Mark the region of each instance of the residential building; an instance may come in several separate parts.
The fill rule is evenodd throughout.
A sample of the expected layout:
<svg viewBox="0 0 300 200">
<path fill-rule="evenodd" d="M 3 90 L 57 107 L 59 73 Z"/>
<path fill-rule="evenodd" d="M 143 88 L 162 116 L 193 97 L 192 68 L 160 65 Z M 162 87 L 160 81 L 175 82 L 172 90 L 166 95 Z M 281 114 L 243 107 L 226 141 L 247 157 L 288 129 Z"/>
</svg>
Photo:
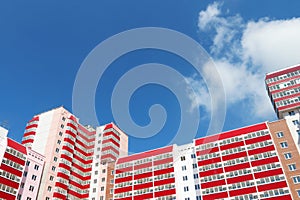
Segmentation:
<svg viewBox="0 0 300 200">
<path fill-rule="evenodd" d="M 180 146 L 174 145 L 119 158 L 116 163 L 114 198 L 116 200 L 130 200 L 149 199 L 162 200 L 166 199 L 203 200 L 228 199 L 236 200 L 243 199 L 280 200 L 299 199 L 300 191 L 298 183 L 300 164 L 299 162 L 300 158 L 299 153 L 291 136 L 286 120 L 280 120 L 273 122 L 266 122 L 201 138 L 195 139 L 193 143 Z"/>
<path fill-rule="evenodd" d="M 127 155 L 128 149 L 128 136 L 124 133 L 112 123 L 95 128 L 88 126 L 84 126 L 79 123 L 79 119 L 62 107 L 60 107 L 34 116 L 27 124 L 22 143 L 25 146 L 45 156 L 45 165 L 40 187 L 39 192 L 39 199 L 44 199 L 48 200 L 57 199 L 99 199 L 102 195 L 105 199 L 105 190 L 106 182 L 101 182 L 102 178 L 101 173 L 95 174 L 98 171 L 107 170 L 110 162 L 114 162 L 118 157 Z"/>
<path fill-rule="evenodd" d="M 38 153 L 32 150 L 25 147 L 19 143 L 7 137 L 8 132 L 9 131 L 0 126 L 0 157 L 1 161 L 0 170 L 0 199 L 11 200 L 9 199 L 28 200 L 36 200 L 43 170 L 44 162 L 44 157 Z"/>
<path fill-rule="evenodd" d="M 299 125 L 300 117 L 300 64 L 296 65 L 273 72 L 267 74 L 265 80 L 266 86 L 270 100 L 279 119 L 286 119 L 289 127 L 291 131 L 292 136 L 296 144 L 296 146 L 300 151 L 300 129 Z"/>
</svg>

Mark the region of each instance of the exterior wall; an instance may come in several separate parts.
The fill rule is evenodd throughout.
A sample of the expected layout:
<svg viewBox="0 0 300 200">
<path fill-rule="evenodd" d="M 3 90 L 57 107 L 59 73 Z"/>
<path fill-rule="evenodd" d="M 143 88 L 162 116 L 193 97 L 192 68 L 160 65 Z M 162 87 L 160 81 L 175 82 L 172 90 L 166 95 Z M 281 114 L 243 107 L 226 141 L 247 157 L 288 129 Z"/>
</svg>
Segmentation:
<svg viewBox="0 0 300 200">
<path fill-rule="evenodd" d="M 109 172 L 112 168 L 113 164 L 120 155 L 127 155 L 128 149 L 128 136 L 124 133 L 113 123 L 110 123 L 105 125 L 97 127 L 95 137 L 95 144 L 93 150 L 94 153 L 93 158 L 92 165 L 91 180 L 89 190 L 89 199 L 93 200 L 100 199 L 113 199 L 112 194 L 110 194 L 110 190 L 114 188 L 108 180 Z"/>
<path fill-rule="evenodd" d="M 107 162 L 114 162 L 120 155 L 124 156 L 128 154 L 128 136 L 119 129 L 115 124 L 111 123 L 98 128 L 101 133 L 102 135 L 101 160 L 102 163 Z"/>
<path fill-rule="evenodd" d="M 34 117 L 33 120 L 38 118 L 38 122 L 33 141 L 30 145 L 32 149 L 45 156 L 45 162 L 44 171 L 41 182 L 38 196 L 42 199 L 52 199 L 53 195 L 55 191 L 55 182 L 57 174 L 57 169 L 59 165 L 59 161 L 53 158 L 60 158 L 61 146 L 63 146 L 57 142 L 59 141 L 63 141 L 63 135 L 58 133 L 63 133 L 66 125 L 64 120 L 69 113 L 61 107 L 60 108 L 54 109 Z"/>
<path fill-rule="evenodd" d="M 126 134 L 114 124 L 112 123 L 114 130 L 116 130 L 120 135 L 120 144 L 119 153 L 119 157 L 123 157 L 128 155 L 128 135 Z"/>
<path fill-rule="evenodd" d="M 300 197 L 300 157 L 299 152 L 290 131 L 289 127 L 286 122 L 288 122 L 285 120 L 279 120 L 279 121 L 268 123 L 269 128 L 276 146 L 282 165 L 285 174 L 293 199 L 299 199 Z M 295 164 L 296 168 L 297 169 L 293 170 L 289 169 L 289 165 L 292 165 L 290 164 Z M 287 142 L 287 146 L 282 148 L 281 143 L 283 142 Z M 288 153 L 291 154 L 287 156 Z"/>
<path fill-rule="evenodd" d="M 199 170 L 197 164 L 197 162 L 194 145 L 193 143 L 189 144 L 180 146 L 174 146 L 174 164 L 176 188 L 176 199 L 195 199 L 200 200 L 201 198 L 200 189 Z"/>
<path fill-rule="evenodd" d="M 26 148 L 20 144 L 8 138 L 4 139 L 7 140 L 7 145 L 5 148 L 5 152 L 3 157 L 1 161 L 0 170 L 0 197 L 4 199 L 16 199 L 25 167 L 26 155 Z"/>
<path fill-rule="evenodd" d="M 117 126 L 112 123 L 99 127 L 95 130 L 89 126 L 82 126 L 76 117 L 62 107 L 60 107 L 40 114 L 33 117 L 27 124 L 23 139 L 23 144 L 44 155 L 45 155 L 45 162 L 44 171 L 41 182 L 38 198 L 47 200 L 54 199 L 97 199 L 101 198 L 106 199 L 107 187 L 106 177 L 107 167 L 110 162 L 114 162 L 121 155 L 127 155 L 128 149 L 128 136 L 121 131 Z M 104 169 L 105 173 L 101 173 Z"/>
<path fill-rule="evenodd" d="M 269 97 L 277 114 L 279 118 L 283 118 L 282 113 L 297 109 L 300 105 L 300 65 L 295 65 L 285 69 L 267 74 L 266 77 L 266 85 Z"/>
<path fill-rule="evenodd" d="M 266 75 L 266 85 L 270 99 L 277 114 L 280 119 L 286 119 L 292 136 L 297 147 L 300 151 L 300 129 L 299 125 L 300 117 L 299 111 L 300 113 L 300 64 L 293 66 L 274 72 L 270 73 Z"/>
<path fill-rule="evenodd" d="M 94 153 L 92 161 L 91 179 L 90 183 L 89 194 L 89 199 L 94 200 L 98 200 L 101 195 L 105 200 L 105 195 L 104 191 L 101 191 L 101 186 L 102 188 L 104 184 L 101 181 L 104 175 L 102 174 L 102 170 L 106 170 L 107 166 L 106 165 L 101 163 L 101 154 L 103 135 L 103 131 L 105 127 L 106 126 L 96 127 L 95 144 L 93 149 Z"/>
<path fill-rule="evenodd" d="M 70 182 L 69 189 L 67 184 L 63 187 L 68 188 L 68 199 L 87 199 L 89 196 L 89 190 L 91 179 L 93 152 L 95 140 L 95 130 L 90 127 L 84 127 L 78 124 L 77 131 L 76 140 L 71 142 L 70 138 L 65 140 L 65 142 L 69 142 L 74 146 L 74 150 L 70 149 L 70 144 L 65 144 L 63 149 L 68 151 L 69 153 L 73 152 L 73 157 L 70 165 L 72 166 L 68 168 L 68 163 L 64 164 L 60 164 L 62 168 L 69 170 L 70 174 L 69 178 Z M 69 177 L 64 177 L 63 172 L 59 175 L 64 178 L 67 182 Z M 67 160 L 71 158 L 67 159 L 67 155 L 64 155 L 64 159 Z"/>
<path fill-rule="evenodd" d="M 276 149 L 266 123 L 263 123 L 242 128 L 195 140 L 196 151 L 198 163 L 202 200 L 224 199 L 262 199 L 271 200 L 292 199 L 288 187 Z"/>
<path fill-rule="evenodd" d="M 296 148 L 297 148 L 299 152 L 300 148 L 300 126 L 300 115 L 299 110 L 295 110 L 292 112 L 286 112 L 282 113 L 283 118 L 286 119 L 286 122 L 289 128 L 290 132 L 295 144 L 296 144 Z"/>
<path fill-rule="evenodd" d="M 60 107 L 40 114 L 34 117 L 27 125 L 23 140 L 23 144 L 35 150 L 41 154 L 45 155 L 45 165 L 38 195 L 39 199 L 64 199 L 68 198 L 73 199 L 84 199 L 88 197 L 88 191 L 91 169 L 90 165 L 92 160 L 92 151 L 94 140 L 94 130 L 84 127 L 78 123 L 76 118 L 69 112 L 62 107 Z M 28 140 L 28 133 L 34 132 L 33 138 Z M 30 130 L 34 124 L 34 131 Z"/>
<path fill-rule="evenodd" d="M 113 192 L 114 186 L 114 178 L 115 164 L 113 161 L 112 163 L 108 163 L 107 165 L 106 182 L 106 192 L 105 196 L 107 200 L 112 200 L 113 198 L 114 190 Z M 101 200 L 101 196 L 100 199 Z M 104 198 L 102 199 L 104 200 Z"/>
<path fill-rule="evenodd" d="M 22 144 L 27 147 L 32 148 L 33 141 L 34 141 L 38 125 L 39 117 L 37 116 L 35 117 L 28 122 L 25 129 L 22 141 Z"/>
<path fill-rule="evenodd" d="M 173 160 L 174 162 L 173 153 L 173 146 L 166 147 L 124 157 L 118 159 L 116 165 L 115 177 L 114 194 L 114 199 L 117 200 L 157 199 L 157 200 L 168 199 L 176 199 L 176 191 L 174 169 Z"/>
<path fill-rule="evenodd" d="M 4 129 L 6 128 L 0 127 L 0 160 L 2 161 L 7 145 L 7 138 L 8 130 Z"/>
<path fill-rule="evenodd" d="M 180 146 L 166 147 L 121 158 L 117 160 L 115 177 L 114 196 L 114 200 L 157 199 L 180 199 L 189 200 L 193 199 L 200 200 L 231 199 L 229 200 L 248 199 L 273 200 L 281 200 L 298 199 L 297 195 L 300 190 L 297 186 L 292 195 L 289 188 L 292 180 L 300 181 L 300 175 L 297 170 L 290 177 L 286 176 L 285 164 L 282 160 L 281 151 L 278 150 L 278 141 L 273 136 L 274 131 L 283 129 L 284 125 L 280 124 L 275 126 L 271 123 L 261 123 L 258 124 L 194 140 L 194 143 Z M 298 162 L 299 160 L 299 154 L 295 146 L 291 146 L 291 150 Z M 284 130 L 288 134 L 290 139 L 289 143 L 294 141 L 286 124 Z M 167 175 L 160 176 L 161 173 L 166 173 Z"/>
<path fill-rule="evenodd" d="M 286 119 L 268 123 L 262 123 L 218 134 L 196 139 L 192 143 L 180 146 L 174 145 L 127 156 L 128 146 L 128 137 L 117 126 L 112 123 L 99 127 L 95 130 L 88 126 L 82 126 L 72 114 L 61 107 L 36 116 L 27 124 L 23 142 L 26 147 L 6 137 L 8 131 L 0 128 L 0 158 L 3 157 L 0 167 L 0 199 L 49 199 L 131 200 L 148 199 L 163 200 L 172 199 L 193 200 L 204 200 L 227 199 L 233 200 L 244 199 L 279 200 L 300 199 L 300 156 L 298 146 L 299 115 L 296 109 L 293 113 L 285 112 L 280 113 Z M 286 147 L 282 148 L 283 142 L 286 142 Z M 295 164 L 295 168 L 291 170 L 292 165 Z M 278 133 L 283 133 L 279 138 Z"/>
<path fill-rule="evenodd" d="M 0 152 L 1 156 L 0 159 L 1 163 L 0 168 L 0 199 L 19 199 L 33 200 L 37 199 L 37 194 L 43 169 L 44 160 L 43 156 L 29 149 L 9 138 L 7 136 L 8 131 L 0 126 Z M 33 170 L 28 166 L 29 162 L 35 163 L 39 166 L 39 170 Z M 30 179 L 33 178 L 34 180 Z"/>
<path fill-rule="evenodd" d="M 27 158 L 24 172 L 19 191 L 19 198 L 17 199 L 26 200 L 30 199 L 33 200 L 38 200 L 37 196 L 43 171 L 44 163 L 44 156 L 41 155 L 37 153 L 30 149 L 27 149 Z"/>
</svg>

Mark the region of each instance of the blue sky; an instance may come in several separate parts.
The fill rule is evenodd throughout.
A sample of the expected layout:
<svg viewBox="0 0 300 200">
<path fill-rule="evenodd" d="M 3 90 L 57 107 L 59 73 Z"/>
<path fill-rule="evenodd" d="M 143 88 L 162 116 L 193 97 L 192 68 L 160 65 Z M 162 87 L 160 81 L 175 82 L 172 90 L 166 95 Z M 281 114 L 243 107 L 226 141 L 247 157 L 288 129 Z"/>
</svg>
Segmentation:
<svg viewBox="0 0 300 200">
<path fill-rule="evenodd" d="M 220 1 L 197 1 L 191 0 L 173 1 L 91 1 L 87 2 L 71 1 L 18 1 L 2 1 L 0 8 L 0 56 L 1 76 L 0 81 L 1 89 L 0 122 L 7 121 L 11 137 L 20 142 L 26 122 L 34 115 L 61 105 L 72 111 L 72 98 L 73 88 L 77 73 L 83 61 L 92 50 L 103 41 L 114 35 L 127 30 L 144 27 L 159 27 L 171 29 L 183 33 L 201 44 L 214 61 L 223 83 L 226 96 L 220 98 L 226 101 L 226 114 L 223 130 L 228 130 L 276 118 L 265 92 L 263 80 L 265 73 L 291 65 L 300 63 L 300 30 L 299 1 L 248 1 L 244 0 Z M 184 92 L 192 105 L 189 110 L 180 111 L 180 102 L 169 88 L 156 84 L 146 84 L 137 89 L 131 97 L 128 107 L 132 119 L 140 126 L 145 126 L 151 122 L 148 112 L 150 107 L 155 104 L 160 104 L 165 108 L 166 121 L 160 131 L 152 137 L 146 137 L 146 132 L 130 135 L 130 152 L 137 152 L 166 145 L 171 141 L 178 129 L 184 113 L 190 113 L 193 117 L 199 110 L 198 130 L 187 129 L 185 134 L 200 137 L 206 135 L 210 121 L 210 114 L 213 109 L 210 105 L 210 95 L 206 84 L 216 78 L 204 68 L 201 76 L 190 64 L 178 56 L 168 52 L 155 49 L 145 49 L 131 52 L 116 59 L 105 72 L 98 83 L 95 99 L 95 108 L 99 124 L 116 121 L 112 114 L 111 103 L 111 96 L 116 84 L 121 77 L 136 66 L 147 63 L 159 63 L 170 66 L 180 73 L 188 86 Z M 90 124 L 88 117 L 79 116 L 83 124 Z M 125 123 L 121 129 L 129 130 Z M 145 75 L 139 79 L 149 78 Z M 204 76 L 209 82 L 204 82 Z M 153 116 L 160 118 L 161 114 Z M 165 77 L 167 81 L 171 77 Z M 189 88 L 193 88 L 192 94 Z"/>
</svg>

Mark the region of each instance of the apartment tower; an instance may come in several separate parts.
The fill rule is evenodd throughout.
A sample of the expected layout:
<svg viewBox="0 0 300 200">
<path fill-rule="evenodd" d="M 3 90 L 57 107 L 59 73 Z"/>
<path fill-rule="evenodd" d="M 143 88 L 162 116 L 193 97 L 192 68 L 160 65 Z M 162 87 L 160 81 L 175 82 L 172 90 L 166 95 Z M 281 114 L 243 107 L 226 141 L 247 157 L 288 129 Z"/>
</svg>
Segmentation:
<svg viewBox="0 0 300 200">
<path fill-rule="evenodd" d="M 109 170 L 110 163 L 115 161 L 118 157 L 127 155 L 128 149 L 128 137 L 117 126 L 112 123 L 95 128 L 88 126 L 84 126 L 79 123 L 79 119 L 62 107 L 61 107 L 42 113 L 33 117 L 27 124 L 22 143 L 25 146 L 45 156 L 45 165 L 39 192 L 39 199 L 51 200 L 54 199 L 105 199 L 106 191 L 111 189 L 105 178 L 106 175 L 99 172 Z"/>
</svg>

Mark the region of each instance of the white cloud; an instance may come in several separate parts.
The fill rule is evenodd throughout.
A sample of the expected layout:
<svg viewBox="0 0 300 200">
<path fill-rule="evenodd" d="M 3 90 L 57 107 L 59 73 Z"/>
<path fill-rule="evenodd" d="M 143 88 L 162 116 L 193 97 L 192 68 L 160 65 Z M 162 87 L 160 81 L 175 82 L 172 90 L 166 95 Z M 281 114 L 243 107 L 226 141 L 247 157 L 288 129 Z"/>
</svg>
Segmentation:
<svg viewBox="0 0 300 200">
<path fill-rule="evenodd" d="M 251 60 L 255 66 L 261 66 L 264 71 L 268 72 L 288 66 L 293 65 L 300 63 L 300 18 L 292 18 L 294 19 L 282 20 L 278 20 L 270 21 L 262 19 L 257 22 L 249 22 L 246 28 L 243 33 L 242 40 L 242 47 L 244 54 L 244 60 Z"/>
<path fill-rule="evenodd" d="M 300 63 L 300 42 L 299 38 L 300 32 L 300 18 L 296 18 L 283 20 L 270 20 L 265 18 L 257 21 L 253 21 L 243 22 L 243 19 L 238 15 L 224 17 L 221 9 L 221 5 L 216 2 L 208 6 L 206 10 L 200 12 L 198 24 L 199 30 L 211 34 L 212 38 L 212 44 L 210 48 L 210 52 L 216 64 L 217 69 L 222 79 L 226 94 L 227 106 L 229 107 L 237 104 L 246 102 L 247 112 L 253 116 L 264 120 L 274 116 L 274 112 L 265 90 L 264 79 L 265 73 L 288 66 Z M 205 94 L 203 82 L 195 80 L 191 77 L 186 79 L 194 85 L 192 86 L 202 88 L 197 91 L 197 96 L 189 96 L 193 103 L 193 108 L 197 108 L 197 105 L 208 106 L 203 102 L 208 98 L 209 94 Z M 215 74 L 208 74 L 205 76 L 215 76 Z"/>
<path fill-rule="evenodd" d="M 215 2 L 207 7 L 206 11 L 200 11 L 199 15 L 198 26 L 200 30 L 204 31 L 209 30 L 213 32 L 214 36 L 213 40 L 213 44 L 211 47 L 211 53 L 217 56 L 224 54 L 228 56 L 232 55 L 231 51 L 236 49 L 235 47 L 237 43 L 234 39 L 235 35 L 239 33 L 240 29 L 243 28 L 242 18 L 238 15 L 232 16 L 226 18 L 219 16 L 222 14 L 220 8 L 221 10 L 221 4 Z M 223 51 L 226 46 L 226 52 Z"/>
<path fill-rule="evenodd" d="M 199 105 L 204 106 L 205 109 L 210 112 L 211 111 L 210 96 L 205 84 L 203 81 L 195 79 L 194 77 L 188 77 L 184 79 L 186 83 L 189 87 L 187 87 L 186 91 L 188 95 L 188 98 L 192 100 L 191 103 L 190 111 L 194 110 L 194 109 L 198 108 Z"/>
<path fill-rule="evenodd" d="M 216 2 L 212 3 L 214 4 L 209 5 L 205 11 L 200 11 L 199 15 L 199 19 L 202 19 L 198 21 L 198 26 L 200 29 L 204 29 L 208 27 L 207 26 L 211 24 L 212 21 L 218 20 L 217 16 L 221 13 L 220 10 L 220 4 Z"/>
</svg>

